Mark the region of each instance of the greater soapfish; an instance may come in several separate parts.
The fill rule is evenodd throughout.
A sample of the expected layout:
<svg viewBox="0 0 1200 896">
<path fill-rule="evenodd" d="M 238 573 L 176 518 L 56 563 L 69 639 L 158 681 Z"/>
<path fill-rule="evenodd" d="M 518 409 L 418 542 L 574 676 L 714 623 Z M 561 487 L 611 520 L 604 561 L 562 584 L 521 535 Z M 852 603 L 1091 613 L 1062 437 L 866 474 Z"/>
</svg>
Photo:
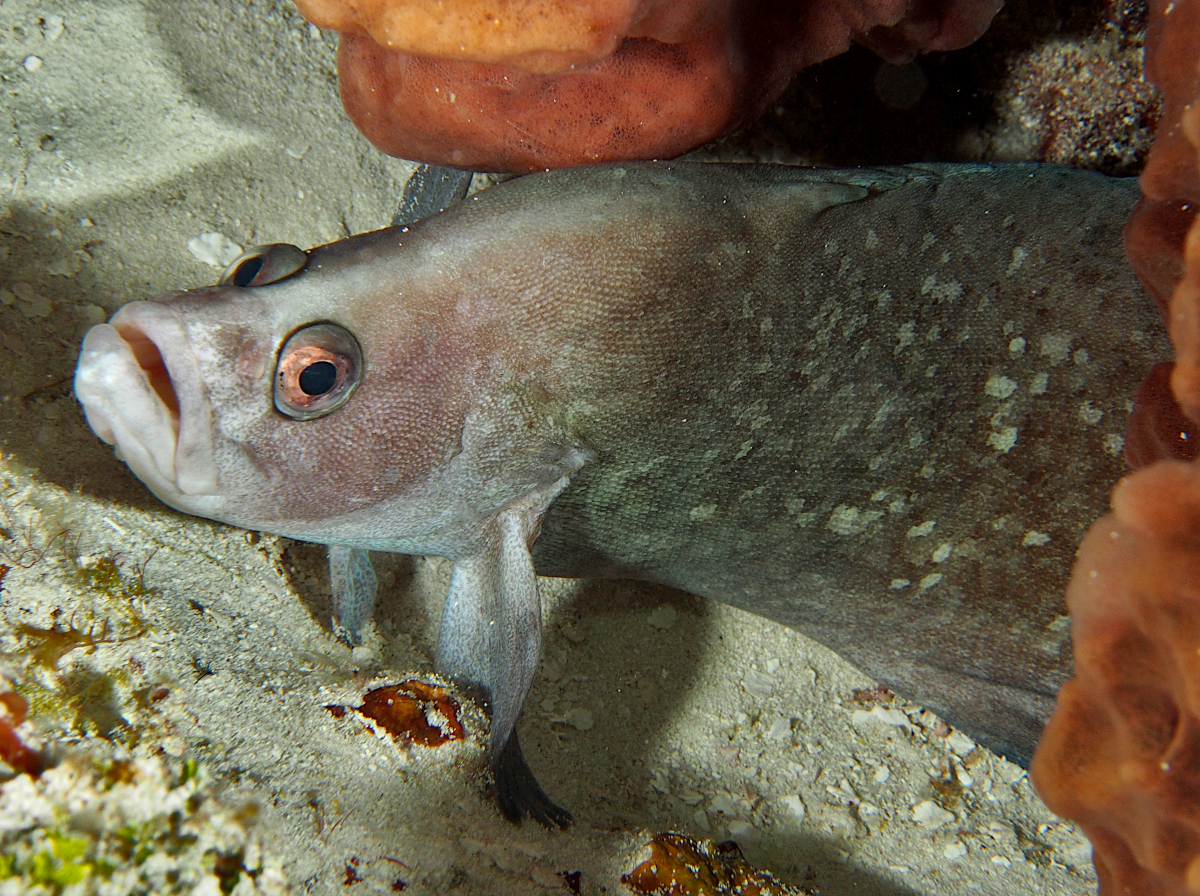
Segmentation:
<svg viewBox="0 0 1200 896">
<path fill-rule="evenodd" d="M 498 801 L 507 816 L 565 825 L 570 815 L 547 798 L 522 756 L 514 726 L 539 660 L 542 623 L 536 575 L 626 577 L 657 582 L 744 608 L 814 637 L 893 690 L 928 707 L 993 749 L 1026 763 L 1071 662 L 1062 591 L 1081 530 L 1101 513 L 1121 466 L 1122 433 L 1140 377 L 1166 350 L 1161 325 L 1121 254 L 1121 227 L 1138 194 L 1134 180 L 1032 165 L 823 170 L 776 166 L 669 163 L 574 169 L 529 175 L 486 190 L 433 217 L 304 251 L 282 244 L 255 249 L 233 263 L 219 285 L 128 304 L 85 336 L 74 385 L 91 426 L 163 502 L 183 512 L 329 546 L 337 618 L 351 641 L 369 614 L 376 588 L 368 550 L 443 556 L 454 562 L 436 655 L 438 669 L 479 691 L 492 714 L 488 754 Z"/>
</svg>

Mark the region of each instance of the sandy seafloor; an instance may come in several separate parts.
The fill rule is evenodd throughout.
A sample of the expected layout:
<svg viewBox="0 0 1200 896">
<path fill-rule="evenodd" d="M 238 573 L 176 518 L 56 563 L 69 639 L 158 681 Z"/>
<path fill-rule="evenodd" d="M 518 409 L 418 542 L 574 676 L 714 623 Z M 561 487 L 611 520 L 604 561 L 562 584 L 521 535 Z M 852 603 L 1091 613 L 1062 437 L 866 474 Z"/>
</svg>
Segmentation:
<svg viewBox="0 0 1200 896">
<path fill-rule="evenodd" d="M 219 233 L 238 246 L 280 241 L 309 246 L 387 224 L 411 165 L 377 154 L 344 119 L 335 92 L 334 36 L 312 30 L 284 2 L 122 0 L 4 0 L 0 6 L 1 143 L 0 154 L 0 562 L 10 568 L 0 590 L 0 672 L 34 703 L 33 719 L 20 730 L 57 756 L 162 756 L 199 762 L 228 806 L 258 805 L 254 826 L 267 859 L 297 891 L 430 893 L 515 894 L 568 891 L 558 872 L 581 872 L 582 894 L 627 892 L 618 879 L 642 857 L 649 834 L 669 830 L 738 841 L 747 857 L 791 884 L 831 894 L 1088 893 L 1095 887 L 1088 843 L 1075 828 L 1045 810 L 1021 769 L 984 751 L 904 700 L 874 704 L 851 698 L 871 681 L 796 632 L 714 603 L 648 585 L 545 580 L 547 634 L 544 661 L 520 725 L 526 753 L 549 793 L 574 811 L 577 823 L 567 834 L 502 820 L 485 793 L 480 716 L 466 711 L 471 739 L 439 748 L 403 750 L 350 715 L 336 720 L 323 705 L 357 702 L 367 686 L 427 673 L 449 565 L 436 559 L 379 557 L 381 603 L 367 647 L 352 652 L 331 635 L 323 550 L 180 516 L 158 504 L 87 429 L 69 388 L 80 335 L 127 301 L 216 280 L 220 270 L 187 246 L 199 234 Z M 53 626 L 90 633 L 90 640 L 56 660 L 34 650 Z M 18 842 L 21 807 L 10 782 L 0 816 L 0 834 Z M 125 577 L 119 582 L 93 574 L 114 559 Z"/>
</svg>

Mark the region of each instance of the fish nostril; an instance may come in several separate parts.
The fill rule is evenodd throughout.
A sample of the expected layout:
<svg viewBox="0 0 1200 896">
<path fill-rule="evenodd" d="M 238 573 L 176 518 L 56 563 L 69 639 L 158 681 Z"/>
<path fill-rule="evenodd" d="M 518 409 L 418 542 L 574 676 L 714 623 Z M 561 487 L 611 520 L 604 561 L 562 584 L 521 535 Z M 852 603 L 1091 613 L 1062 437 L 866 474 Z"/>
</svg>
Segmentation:
<svg viewBox="0 0 1200 896">
<path fill-rule="evenodd" d="M 127 343 L 137 362 L 146 375 L 148 382 L 167 408 L 178 418 L 179 412 L 179 402 L 161 353 L 158 347 L 146 334 L 136 327 L 126 325 L 117 327 L 119 335 Z"/>
</svg>

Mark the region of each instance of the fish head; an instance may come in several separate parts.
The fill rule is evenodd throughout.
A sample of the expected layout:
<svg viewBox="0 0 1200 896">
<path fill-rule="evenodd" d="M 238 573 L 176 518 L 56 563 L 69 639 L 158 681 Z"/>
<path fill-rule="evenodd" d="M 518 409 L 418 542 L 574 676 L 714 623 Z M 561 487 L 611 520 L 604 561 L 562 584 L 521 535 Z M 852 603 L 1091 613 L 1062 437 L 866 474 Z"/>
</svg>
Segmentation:
<svg viewBox="0 0 1200 896">
<path fill-rule="evenodd" d="M 413 552 L 452 554 L 470 522 L 539 484 L 561 474 L 539 446 L 523 451 L 531 463 L 504 463 L 524 449 L 503 442 L 530 436 L 530 429 L 511 417 L 523 413 L 496 383 L 514 377 L 511 359 L 496 350 L 499 338 L 487 312 L 455 293 L 454 262 L 442 252 L 403 247 L 405 235 L 395 229 L 366 234 L 307 252 L 292 248 L 273 274 L 271 258 L 235 261 L 220 284 L 129 304 L 85 335 L 74 384 L 90 426 L 161 500 L 182 512 L 307 540 Z M 532 390 L 516 388 L 508 396 L 527 396 Z"/>
</svg>

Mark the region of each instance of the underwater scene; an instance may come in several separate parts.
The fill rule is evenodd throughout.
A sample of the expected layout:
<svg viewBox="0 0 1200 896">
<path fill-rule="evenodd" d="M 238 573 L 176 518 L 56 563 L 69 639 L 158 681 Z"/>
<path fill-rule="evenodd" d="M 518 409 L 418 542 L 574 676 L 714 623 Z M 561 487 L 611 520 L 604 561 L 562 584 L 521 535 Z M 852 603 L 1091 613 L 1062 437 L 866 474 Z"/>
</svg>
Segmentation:
<svg viewBox="0 0 1200 896">
<path fill-rule="evenodd" d="M 1200 479 L 1194 463 L 1200 407 L 1200 112 L 1200 1 L 1131 0 L 705 0 L 445 0 L 1 0 L 0 10 L 0 386 L 0 894 L 642 894 L 646 896 L 1200 893 Z"/>
</svg>

